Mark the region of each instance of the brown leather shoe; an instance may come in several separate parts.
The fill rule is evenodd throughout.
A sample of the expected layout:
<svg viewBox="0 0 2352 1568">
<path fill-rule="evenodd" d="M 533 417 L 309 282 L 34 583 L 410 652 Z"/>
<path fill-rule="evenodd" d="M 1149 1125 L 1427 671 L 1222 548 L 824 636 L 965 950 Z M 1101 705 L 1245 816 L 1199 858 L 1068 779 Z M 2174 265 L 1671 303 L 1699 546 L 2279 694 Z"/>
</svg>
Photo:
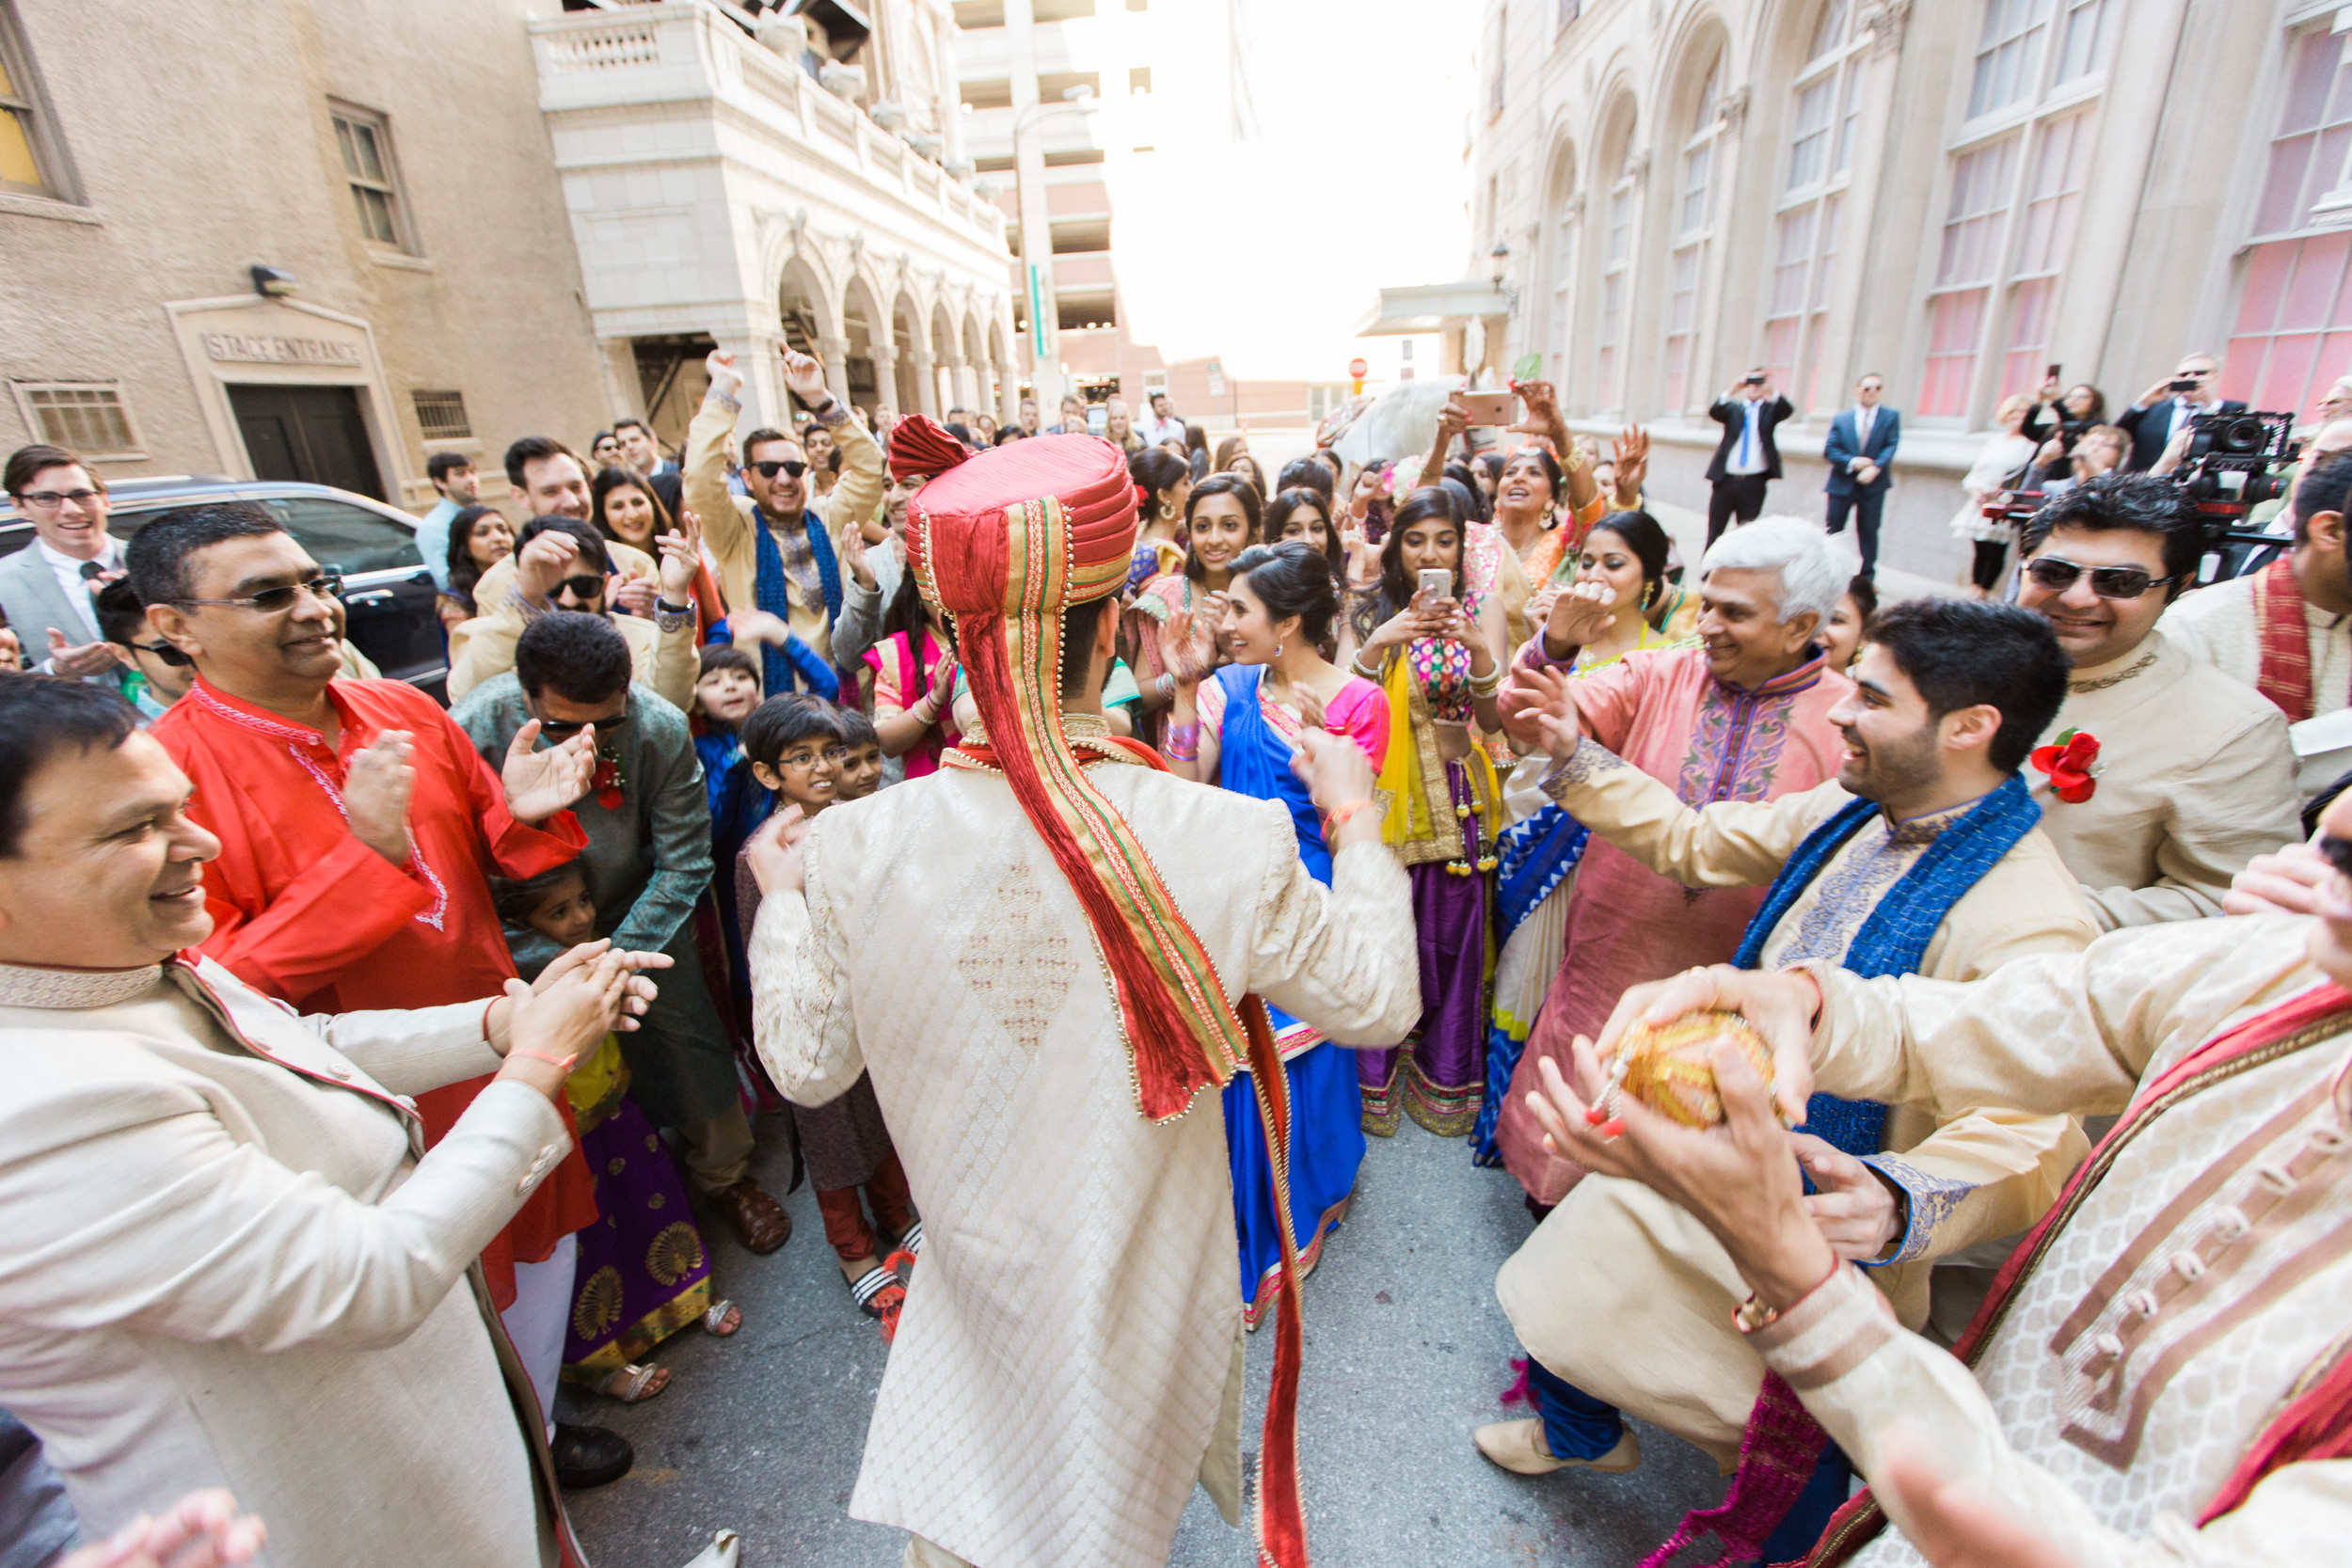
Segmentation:
<svg viewBox="0 0 2352 1568">
<path fill-rule="evenodd" d="M 792 1234 L 792 1222 L 787 1211 L 747 1176 L 728 1187 L 707 1193 L 706 1202 L 727 1219 L 745 1249 L 763 1256 L 783 1247 Z"/>
</svg>

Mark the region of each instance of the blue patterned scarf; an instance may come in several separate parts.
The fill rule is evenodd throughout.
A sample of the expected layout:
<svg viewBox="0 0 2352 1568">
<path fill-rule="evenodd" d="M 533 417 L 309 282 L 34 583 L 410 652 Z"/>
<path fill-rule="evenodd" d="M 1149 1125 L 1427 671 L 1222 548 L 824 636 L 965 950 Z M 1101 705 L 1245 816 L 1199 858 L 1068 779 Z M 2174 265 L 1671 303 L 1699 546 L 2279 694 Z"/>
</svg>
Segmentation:
<svg viewBox="0 0 2352 1568">
<path fill-rule="evenodd" d="M 1865 978 L 1915 973 L 1933 936 L 1951 908 L 2038 823 L 2042 811 L 2020 777 L 2014 774 L 1944 831 L 1904 876 L 1884 893 L 1850 944 L 1840 966 Z M 1762 906 L 1747 927 L 1734 962 L 1741 968 L 1757 968 L 1768 937 L 1846 842 L 1880 813 L 1877 803 L 1857 799 L 1809 834 L 1772 882 Z M 1878 1153 L 1886 1107 L 1883 1104 L 1815 1094 L 1808 1102 L 1805 1130 L 1856 1157 Z"/>
<path fill-rule="evenodd" d="M 756 552 L 755 606 L 789 625 L 791 609 L 787 590 L 788 581 L 780 548 L 771 534 L 770 518 L 755 506 L 753 517 Z M 843 602 L 839 570 L 823 518 L 811 510 L 803 510 L 802 522 L 818 571 L 829 626 L 838 617 Z M 772 644 L 761 645 L 763 692 L 772 695 L 799 689 L 796 668 L 782 647 Z"/>
</svg>

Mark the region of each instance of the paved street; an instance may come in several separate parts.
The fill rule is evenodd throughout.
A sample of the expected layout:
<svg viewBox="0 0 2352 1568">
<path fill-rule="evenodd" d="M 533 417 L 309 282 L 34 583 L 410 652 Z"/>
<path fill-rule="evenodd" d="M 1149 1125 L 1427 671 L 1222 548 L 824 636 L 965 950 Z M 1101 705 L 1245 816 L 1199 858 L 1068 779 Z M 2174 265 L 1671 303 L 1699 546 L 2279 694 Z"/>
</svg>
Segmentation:
<svg viewBox="0 0 2352 1568">
<path fill-rule="evenodd" d="M 1515 1346 L 1491 1292 L 1493 1272 L 1529 1229 L 1517 1187 L 1505 1174 L 1471 1167 L 1462 1141 L 1434 1139 L 1409 1124 L 1395 1140 L 1373 1139 L 1353 1212 L 1309 1287 L 1301 1449 L 1311 1541 L 1318 1560 L 1356 1568 L 1524 1568 L 1532 1563 L 1621 1568 L 1664 1537 L 1688 1505 L 1719 1500 L 1724 1483 L 1698 1451 L 1645 1427 L 1645 1465 L 1633 1478 L 1514 1478 L 1488 1465 L 1469 1444 L 1470 1429 L 1498 1416 Z M 902 1537 L 845 1517 L 868 1414 L 887 1352 L 841 1288 L 809 1190 L 787 1199 L 797 1231 L 784 1251 L 758 1260 L 714 1233 L 722 1287 L 744 1307 L 747 1325 L 732 1342 L 688 1330 L 660 1353 L 677 1375 L 665 1394 L 635 1409 L 592 1400 L 593 1418 L 628 1433 L 638 1446 L 637 1470 L 618 1484 L 571 1498 L 573 1516 L 598 1568 L 678 1568 L 724 1526 L 744 1533 L 746 1568 L 896 1568 Z M 1247 1532 L 1229 1529 L 1196 1492 L 1171 1560 L 1181 1568 L 1237 1568 L 1252 1560 Z M 1244 1443 L 1252 1451 L 1272 1343 L 1263 1336 L 1249 1345 L 1253 1405 Z M 788 1173 L 771 1164 L 761 1175 L 779 1192 Z"/>
</svg>

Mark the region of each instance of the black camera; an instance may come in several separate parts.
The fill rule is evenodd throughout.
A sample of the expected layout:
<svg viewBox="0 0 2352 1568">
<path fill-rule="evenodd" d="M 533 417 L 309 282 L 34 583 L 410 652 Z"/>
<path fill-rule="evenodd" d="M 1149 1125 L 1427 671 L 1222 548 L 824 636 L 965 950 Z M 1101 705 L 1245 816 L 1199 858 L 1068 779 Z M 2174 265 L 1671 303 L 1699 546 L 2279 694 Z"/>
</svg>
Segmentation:
<svg viewBox="0 0 2352 1568">
<path fill-rule="evenodd" d="M 2194 377 L 2185 377 L 2171 380 L 2168 384 L 2168 390 L 2177 393 L 2197 391 L 2201 386 L 2201 380 Z"/>
<path fill-rule="evenodd" d="M 2172 475 L 2205 517 L 2207 549 L 2199 575 L 2201 582 L 2223 580 L 2266 565 L 2284 541 L 2272 533 L 2247 530 L 2243 522 L 2253 505 L 2283 497 L 2291 487 L 2299 449 L 2292 435 L 2296 417 L 2290 413 L 2243 412 L 2199 415 L 2192 420 L 2190 440 L 2184 461 Z"/>
</svg>

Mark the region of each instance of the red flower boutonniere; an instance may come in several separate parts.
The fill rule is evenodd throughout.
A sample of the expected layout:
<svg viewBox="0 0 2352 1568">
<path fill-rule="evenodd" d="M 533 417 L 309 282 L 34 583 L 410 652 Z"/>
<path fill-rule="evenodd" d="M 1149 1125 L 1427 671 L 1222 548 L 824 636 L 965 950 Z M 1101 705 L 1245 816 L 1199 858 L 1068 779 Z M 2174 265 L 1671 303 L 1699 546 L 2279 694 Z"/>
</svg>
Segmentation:
<svg viewBox="0 0 2352 1568">
<path fill-rule="evenodd" d="M 624 802 L 623 787 L 626 781 L 617 745 L 608 743 L 598 746 L 595 768 L 591 780 L 591 788 L 598 804 L 606 810 L 618 810 Z"/>
<path fill-rule="evenodd" d="M 2100 743 L 2090 734 L 2071 728 L 2061 734 L 2054 744 L 2039 747 L 2030 753 L 2031 766 L 2048 775 L 2058 799 L 2068 803 L 2081 803 L 2091 799 L 2095 792 Z"/>
</svg>

